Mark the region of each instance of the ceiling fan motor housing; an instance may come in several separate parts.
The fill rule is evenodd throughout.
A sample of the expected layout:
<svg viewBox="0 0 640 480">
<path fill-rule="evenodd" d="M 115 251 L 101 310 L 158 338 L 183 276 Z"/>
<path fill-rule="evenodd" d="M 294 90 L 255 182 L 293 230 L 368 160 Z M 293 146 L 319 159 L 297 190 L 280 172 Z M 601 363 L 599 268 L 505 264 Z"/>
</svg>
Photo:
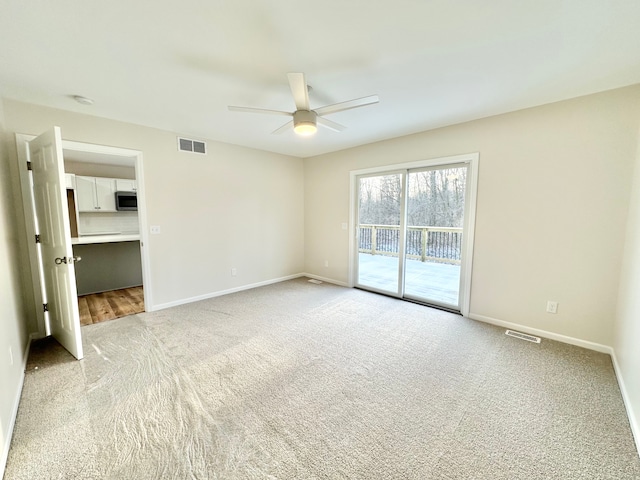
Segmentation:
<svg viewBox="0 0 640 480">
<path fill-rule="evenodd" d="M 314 133 L 317 129 L 317 115 L 314 111 L 304 110 L 298 110 L 293 113 L 293 117 L 294 129 L 297 133 L 304 134 L 310 134 Z"/>
</svg>

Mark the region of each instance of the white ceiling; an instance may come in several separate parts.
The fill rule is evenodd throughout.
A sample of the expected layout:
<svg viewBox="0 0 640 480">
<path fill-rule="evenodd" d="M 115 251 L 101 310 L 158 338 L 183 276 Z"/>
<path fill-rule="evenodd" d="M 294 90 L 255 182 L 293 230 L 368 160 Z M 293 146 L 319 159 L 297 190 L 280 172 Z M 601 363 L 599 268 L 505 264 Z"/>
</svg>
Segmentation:
<svg viewBox="0 0 640 480">
<path fill-rule="evenodd" d="M 3 97 L 160 128 L 196 138 L 211 139 L 295 156 L 306 157 L 640 82 L 640 0 L 377 0 L 327 0 L 312 2 L 297 0 L 108 0 L 1 0 L 0 5 L 0 91 Z M 378 93 L 381 103 L 326 117 L 349 127 L 340 133 L 321 128 L 314 137 L 298 138 L 293 132 L 271 135 L 288 118 L 227 111 L 227 104 L 282 110 L 294 110 L 286 72 L 304 72 L 311 87 L 311 108 Z M 70 98 L 77 93 L 96 100 L 93 106 L 79 105 Z"/>
</svg>

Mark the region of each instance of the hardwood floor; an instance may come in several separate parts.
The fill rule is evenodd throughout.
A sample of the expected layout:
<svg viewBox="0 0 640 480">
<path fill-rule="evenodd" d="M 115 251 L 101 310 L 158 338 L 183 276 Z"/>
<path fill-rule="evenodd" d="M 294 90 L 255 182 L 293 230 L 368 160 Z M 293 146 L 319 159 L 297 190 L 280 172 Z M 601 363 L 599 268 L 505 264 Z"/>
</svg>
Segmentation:
<svg viewBox="0 0 640 480">
<path fill-rule="evenodd" d="M 94 294 L 86 295 L 78 297 L 80 320 L 81 325 L 88 325 L 118 318 L 128 315 L 137 313 L 144 312 L 144 306 L 143 287 L 140 286 Z"/>
</svg>

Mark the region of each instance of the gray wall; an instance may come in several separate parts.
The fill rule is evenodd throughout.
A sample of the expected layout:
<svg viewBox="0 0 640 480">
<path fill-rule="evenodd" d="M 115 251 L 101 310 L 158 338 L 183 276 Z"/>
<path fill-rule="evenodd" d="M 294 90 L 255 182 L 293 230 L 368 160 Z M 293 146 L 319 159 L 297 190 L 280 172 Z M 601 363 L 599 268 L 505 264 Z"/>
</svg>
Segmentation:
<svg viewBox="0 0 640 480">
<path fill-rule="evenodd" d="M 79 295 L 101 292 L 142 285 L 142 275 L 140 251 L 140 246 L 138 240 L 128 242 L 105 243 L 81 245 L 73 245 L 74 256 L 82 256 L 82 261 L 75 263 L 76 281 Z"/>
</svg>

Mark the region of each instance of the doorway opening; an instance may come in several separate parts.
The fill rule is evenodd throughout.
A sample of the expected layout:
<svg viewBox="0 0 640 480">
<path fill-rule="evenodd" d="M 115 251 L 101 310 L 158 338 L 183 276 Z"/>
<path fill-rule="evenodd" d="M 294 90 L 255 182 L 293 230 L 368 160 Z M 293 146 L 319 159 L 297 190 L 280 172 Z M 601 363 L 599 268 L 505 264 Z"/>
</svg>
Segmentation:
<svg viewBox="0 0 640 480">
<path fill-rule="evenodd" d="M 106 321 L 145 311 L 140 238 L 140 223 L 137 208 L 137 191 L 136 158 L 132 156 L 90 152 L 63 148 L 69 215 L 74 256 L 82 258 L 81 262 L 75 264 L 76 281 L 80 322 L 82 326 Z M 124 209 L 120 209 L 117 199 L 124 197 L 134 200 Z"/>
<path fill-rule="evenodd" d="M 467 315 L 469 303 L 478 155 L 473 154 L 434 160 L 378 169 L 352 172 L 353 237 L 352 258 L 352 284 L 356 287 L 445 309 Z"/>
</svg>

